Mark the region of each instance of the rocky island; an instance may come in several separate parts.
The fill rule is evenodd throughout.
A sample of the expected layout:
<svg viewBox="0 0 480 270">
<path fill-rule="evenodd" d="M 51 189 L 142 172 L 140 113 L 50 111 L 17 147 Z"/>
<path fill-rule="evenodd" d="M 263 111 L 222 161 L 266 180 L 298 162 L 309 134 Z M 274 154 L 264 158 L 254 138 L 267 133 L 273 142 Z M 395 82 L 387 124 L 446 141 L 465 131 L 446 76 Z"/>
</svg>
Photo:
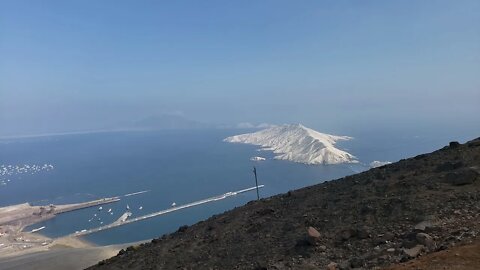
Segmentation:
<svg viewBox="0 0 480 270">
<path fill-rule="evenodd" d="M 351 163 L 357 163 L 356 159 L 353 155 L 335 147 L 336 141 L 351 140 L 353 137 L 343 136 L 338 136 L 321 133 L 306 127 L 300 124 L 286 124 L 288 125 L 275 126 L 256 132 L 228 137 L 223 141 L 233 143 L 243 143 L 261 146 L 263 150 L 271 150 L 276 154 L 275 159 L 287 160 L 300 163 L 311 164 L 328 164 Z"/>
</svg>

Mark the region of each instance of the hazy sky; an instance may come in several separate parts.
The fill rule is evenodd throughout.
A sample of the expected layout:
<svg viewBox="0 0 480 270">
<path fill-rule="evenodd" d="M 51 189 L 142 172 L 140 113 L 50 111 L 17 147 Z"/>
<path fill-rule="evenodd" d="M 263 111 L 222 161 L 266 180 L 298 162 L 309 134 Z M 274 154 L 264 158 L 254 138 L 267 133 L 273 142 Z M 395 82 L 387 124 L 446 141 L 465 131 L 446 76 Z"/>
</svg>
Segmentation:
<svg viewBox="0 0 480 270">
<path fill-rule="evenodd" d="M 480 1 L 318 1 L 104 1 L 47 1 L 1 0 L 0 8 L 0 135 L 102 128 L 118 122 L 166 113 L 182 114 L 186 117 L 204 122 L 234 124 L 240 122 L 300 122 L 318 129 L 347 131 L 350 127 L 365 128 L 397 125 L 448 125 L 453 122 L 479 125 L 480 105 Z"/>
</svg>

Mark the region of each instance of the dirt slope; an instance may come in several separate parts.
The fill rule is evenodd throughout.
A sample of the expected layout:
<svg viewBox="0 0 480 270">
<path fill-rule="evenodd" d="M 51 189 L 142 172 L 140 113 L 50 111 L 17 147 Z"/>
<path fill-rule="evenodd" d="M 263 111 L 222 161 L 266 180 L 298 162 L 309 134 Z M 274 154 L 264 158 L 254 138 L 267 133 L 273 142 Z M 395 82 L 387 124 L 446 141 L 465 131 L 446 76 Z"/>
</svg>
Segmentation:
<svg viewBox="0 0 480 270">
<path fill-rule="evenodd" d="M 443 269 L 450 270 L 476 270 L 480 269 L 480 241 L 477 241 L 473 244 L 450 248 L 450 249 L 433 253 L 405 263 L 401 263 L 387 268 L 389 270 L 439 270 Z"/>
<path fill-rule="evenodd" d="M 247 204 L 189 227 L 183 226 L 175 233 L 163 236 L 148 243 L 122 251 L 115 257 L 100 263 L 90 269 L 328 269 L 380 269 L 399 262 L 405 262 L 421 255 L 448 249 L 455 245 L 472 242 L 480 231 L 480 138 L 465 144 L 451 143 L 446 147 L 432 153 L 418 156 L 352 176 L 305 188 Z"/>
</svg>

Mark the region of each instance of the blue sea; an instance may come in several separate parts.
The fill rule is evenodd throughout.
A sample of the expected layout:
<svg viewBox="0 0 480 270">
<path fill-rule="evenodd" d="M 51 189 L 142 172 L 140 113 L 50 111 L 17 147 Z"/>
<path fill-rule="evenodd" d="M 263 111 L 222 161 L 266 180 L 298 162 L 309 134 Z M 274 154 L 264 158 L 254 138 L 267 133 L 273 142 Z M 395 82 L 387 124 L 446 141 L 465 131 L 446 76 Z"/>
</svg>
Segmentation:
<svg viewBox="0 0 480 270">
<path fill-rule="evenodd" d="M 107 224 L 117 219 L 125 212 L 128 204 L 134 217 L 169 208 L 174 201 L 178 205 L 254 186 L 253 166 L 257 167 L 259 183 L 266 186 L 259 191 L 262 198 L 353 174 L 368 169 L 368 164 L 373 160 L 392 161 L 435 150 L 447 144 L 451 136 L 421 136 L 410 134 L 368 132 L 357 134 L 354 140 L 337 144 L 339 148 L 345 149 L 359 158 L 361 164 L 323 165 L 307 165 L 273 159 L 273 152 L 258 151 L 257 146 L 224 143 L 223 138 L 253 130 L 230 130 L 135 131 L 126 132 L 108 132 L 47 136 L 0 140 L 0 166 L 16 166 L 22 170 L 1 176 L 0 195 L 0 206 L 29 202 L 35 205 L 72 203 L 148 190 L 146 193 L 122 198 L 120 202 L 104 206 L 102 212 L 95 208 L 84 209 L 59 215 L 55 218 L 28 228 L 46 226 L 42 233 L 51 237 L 58 237 L 81 230 L 100 226 L 100 222 Z M 257 198 L 255 192 L 248 192 L 222 200 L 182 210 L 86 236 L 86 240 L 100 245 L 130 242 L 150 239 L 176 230 L 179 226 L 192 224 L 246 203 Z M 263 156 L 268 160 L 259 162 L 250 161 L 251 156 Z M 461 139 L 474 139 L 464 135 Z M 113 214 L 106 212 L 110 207 Z"/>
</svg>

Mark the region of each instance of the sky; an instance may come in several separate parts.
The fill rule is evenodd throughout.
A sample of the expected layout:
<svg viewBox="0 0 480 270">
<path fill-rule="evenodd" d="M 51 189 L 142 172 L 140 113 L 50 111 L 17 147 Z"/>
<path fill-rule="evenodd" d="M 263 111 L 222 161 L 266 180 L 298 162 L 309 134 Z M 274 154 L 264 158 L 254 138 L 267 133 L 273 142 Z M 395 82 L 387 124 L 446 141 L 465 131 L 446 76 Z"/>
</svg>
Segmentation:
<svg viewBox="0 0 480 270">
<path fill-rule="evenodd" d="M 127 1 L 113 0 L 42 1 L 0 0 L 0 135 L 13 135 L 100 129 L 156 115 L 172 114 L 207 123 L 234 125 L 241 122 L 262 123 L 300 123 L 321 130 L 347 133 L 354 130 L 399 127 L 426 127 L 452 129 L 468 126 L 480 127 L 480 1 L 280 1 Z"/>
</svg>

